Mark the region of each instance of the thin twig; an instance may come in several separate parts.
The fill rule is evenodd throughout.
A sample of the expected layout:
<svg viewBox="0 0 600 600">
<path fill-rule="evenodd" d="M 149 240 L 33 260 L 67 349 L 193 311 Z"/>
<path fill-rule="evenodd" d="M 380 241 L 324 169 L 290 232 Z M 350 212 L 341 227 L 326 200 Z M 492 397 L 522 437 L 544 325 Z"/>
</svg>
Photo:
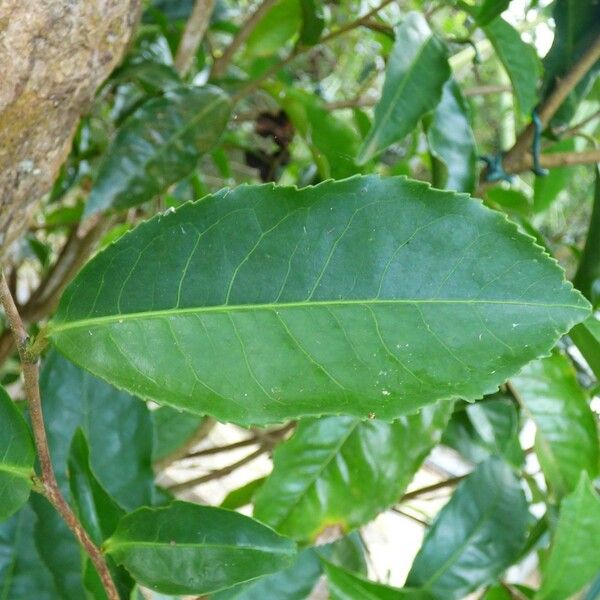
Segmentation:
<svg viewBox="0 0 600 600">
<path fill-rule="evenodd" d="M 232 99 L 234 103 L 259 88 L 262 83 L 293 61 L 299 56 L 313 50 L 318 46 L 326 43 L 352 30 L 364 25 L 375 15 L 395 0 L 383 0 L 380 4 L 362 16 L 354 20 L 322 37 L 316 46 L 297 46 L 292 50 L 288 56 L 268 69 L 256 79 L 250 82 L 236 93 Z"/>
<path fill-rule="evenodd" d="M 180 42 L 177 51 L 174 63 L 176 69 L 180 75 L 185 75 L 189 70 L 192 65 L 194 57 L 201 43 L 205 33 L 209 25 L 215 2 L 215 0 L 196 0 L 194 7 L 188 19 Z"/>
<path fill-rule="evenodd" d="M 500 84 L 492 84 L 488 85 L 473 86 L 462 91 L 463 95 L 464 96 L 468 97 L 484 95 L 489 95 L 508 92 L 512 92 L 512 87 L 508 85 Z"/>
<path fill-rule="evenodd" d="M 205 475 L 183 482 L 168 486 L 169 490 L 174 493 L 182 491 L 221 477 L 228 475 L 239 468 L 249 463 L 270 450 L 269 446 L 263 446 L 238 461 L 220 469 L 212 471 Z"/>
<path fill-rule="evenodd" d="M 221 56 L 217 58 L 213 64 L 210 77 L 214 79 L 222 76 L 225 72 L 238 49 L 244 44 L 252 32 L 265 15 L 278 0 L 264 0 L 242 25 L 234 37 Z"/>
<path fill-rule="evenodd" d="M 593 113 L 579 122 L 572 126 L 568 128 L 560 130 L 555 132 L 561 139 L 570 137 L 576 134 L 588 124 L 596 119 L 600 118 L 600 110 L 598 110 Z"/>
<path fill-rule="evenodd" d="M 465 478 L 469 474 L 459 475 L 461 476 L 452 477 L 430 485 L 405 493 L 400 500 L 400 502 L 405 502 L 437 490 L 456 485 Z"/>
<path fill-rule="evenodd" d="M 410 519 L 423 526 L 427 528 L 431 525 L 429 522 L 403 510 L 397 507 L 392 507 L 392 511 L 402 516 Z"/>
<path fill-rule="evenodd" d="M 558 81 L 553 91 L 539 109 L 538 113 L 542 126 L 546 126 L 573 89 L 600 58 L 600 35 L 595 41 L 567 74 L 564 78 Z M 514 145 L 506 154 L 503 161 L 505 170 L 510 173 L 518 172 L 523 163 L 523 158 L 530 150 L 534 134 L 534 126 L 530 123 L 518 137 Z"/>
<path fill-rule="evenodd" d="M 62 495 L 56 480 L 51 460 L 43 418 L 39 384 L 39 359 L 30 351 L 28 335 L 11 293 L 4 274 L 0 272 L 0 302 L 3 307 L 21 359 L 25 393 L 38 457 L 40 465 L 44 495 L 59 513 L 88 555 L 97 570 L 109 600 L 119 600 L 119 596 L 102 553 L 93 542 Z"/>
</svg>

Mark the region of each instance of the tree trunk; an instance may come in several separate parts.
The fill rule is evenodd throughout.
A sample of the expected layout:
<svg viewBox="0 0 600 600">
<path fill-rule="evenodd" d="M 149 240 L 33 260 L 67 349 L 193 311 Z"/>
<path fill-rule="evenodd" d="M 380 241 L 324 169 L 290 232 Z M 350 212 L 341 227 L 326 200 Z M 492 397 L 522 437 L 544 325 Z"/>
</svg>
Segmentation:
<svg viewBox="0 0 600 600">
<path fill-rule="evenodd" d="M 25 228 L 31 208 L 50 188 L 62 163 L 68 154 L 79 119 L 88 108 L 96 90 L 119 62 L 137 21 L 141 5 L 140 0 L 45 0 L 41 2 L 17 0 L 0 0 L 0 171 L 0 256 Z"/>
</svg>

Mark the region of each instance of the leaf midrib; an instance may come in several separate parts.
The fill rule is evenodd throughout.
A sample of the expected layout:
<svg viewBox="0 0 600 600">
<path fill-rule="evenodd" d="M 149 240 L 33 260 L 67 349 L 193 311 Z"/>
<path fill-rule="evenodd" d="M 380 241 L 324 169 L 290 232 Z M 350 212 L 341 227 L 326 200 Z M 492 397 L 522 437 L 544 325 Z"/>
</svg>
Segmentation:
<svg viewBox="0 0 600 600">
<path fill-rule="evenodd" d="M 113 553 L 119 549 L 133 546 L 138 547 L 149 547 L 158 550 L 176 550 L 179 548 L 195 548 L 200 550 L 221 549 L 250 551 L 263 553 L 273 555 L 291 556 L 295 555 L 294 549 L 287 549 L 236 544 L 210 543 L 176 542 L 174 545 L 172 542 L 153 542 L 130 540 L 132 541 L 125 541 L 115 540 L 111 538 L 105 542 L 104 546 L 106 553 Z"/>
<path fill-rule="evenodd" d="M 33 469 L 5 463 L 0 463 L 0 474 L 5 473 L 17 476 L 23 479 L 30 481 L 32 476 L 34 472 Z"/>
<path fill-rule="evenodd" d="M 231 305 L 221 305 L 153 310 L 128 313 L 118 313 L 89 318 L 53 322 L 49 325 L 48 336 L 70 329 L 123 322 L 127 320 L 137 320 L 169 317 L 190 314 L 217 313 L 225 313 L 237 311 L 268 310 L 282 310 L 290 308 L 303 308 L 339 306 L 407 305 L 441 304 L 446 305 L 506 305 L 526 307 L 553 308 L 573 309 L 588 313 L 588 307 L 576 304 L 533 302 L 513 300 L 456 299 L 370 299 L 366 300 L 345 300 L 299 301 L 295 302 Z"/>
</svg>

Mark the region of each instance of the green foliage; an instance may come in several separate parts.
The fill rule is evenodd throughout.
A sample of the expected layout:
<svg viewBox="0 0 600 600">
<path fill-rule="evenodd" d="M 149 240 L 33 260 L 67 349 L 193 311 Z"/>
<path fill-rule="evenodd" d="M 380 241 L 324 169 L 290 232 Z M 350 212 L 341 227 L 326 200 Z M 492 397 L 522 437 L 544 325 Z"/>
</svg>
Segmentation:
<svg viewBox="0 0 600 600">
<path fill-rule="evenodd" d="M 358 156 L 358 164 L 363 164 L 384 150 L 393 143 L 400 141 L 413 130 L 422 116 L 434 109 L 440 100 L 443 86 L 450 75 L 450 70 L 447 60 L 447 51 L 443 43 L 430 29 L 425 19 L 418 13 L 410 13 L 395 32 L 395 43 L 387 64 L 385 81 L 382 92 L 381 98 L 376 107 L 373 125 L 365 139 Z"/>
<path fill-rule="evenodd" d="M 440 512 L 427 533 L 407 579 L 407 585 L 423 588 L 437 598 L 463 598 L 478 587 L 490 582 L 504 571 L 516 558 L 524 542 L 528 519 L 528 506 L 518 479 L 507 465 L 496 457 L 480 464 L 472 474 L 459 486 L 449 502 Z"/>
<path fill-rule="evenodd" d="M 600 321 L 595 313 L 600 297 L 600 177 L 596 168 L 600 116 L 599 3 L 576 0 L 475 0 L 411 2 L 323 2 L 319 0 L 220 0 L 212 2 L 149 0 L 121 63 L 86 108 L 65 163 L 26 231 L 3 256 L 0 362 L 0 387 L 0 600 L 175 600 L 192 595 L 215 600 L 303 600 L 328 593 L 332 600 L 444 599 L 595 598 L 600 588 L 600 563 L 595 543 L 600 534 L 598 395 L 600 391 Z M 546 176 L 530 174 L 532 111 L 537 107 L 544 120 L 540 136 L 541 162 L 556 164 Z M 44 426 L 57 486 L 33 443 L 44 443 L 35 395 L 38 358 Z M 117 593 L 109 591 L 79 540 L 85 532 L 103 557 Z M 213 9 L 185 71 L 179 67 L 198 24 L 196 7 Z M 10 293 L 26 325 L 15 353 L 7 328 L 14 321 Z M 23 160 L 15 188 L 26 189 L 41 170 Z M 60 493 L 76 515 L 76 536 L 56 509 Z M 497 164 L 498 186 L 478 166 L 478 154 Z M 547 103 L 555 91 L 564 92 L 562 105 Z M 585 53 L 596 53 L 584 70 L 579 62 Z M 535 589 L 512 581 L 540 581 Z"/>
<path fill-rule="evenodd" d="M 33 465 L 35 457 L 33 443 L 28 426 L 19 410 L 12 401 L 4 389 L 0 385 L 0 521 L 5 520 L 18 510 L 28 499 L 33 482 Z"/>
<path fill-rule="evenodd" d="M 156 509 L 142 508 L 123 517 L 115 532 L 104 544 L 103 548 L 118 564 L 123 564 L 136 580 L 151 588 L 164 593 L 200 594 L 219 590 L 288 567 L 296 555 L 295 544 L 260 523 L 238 513 L 219 508 L 202 506 L 181 502 L 173 502 L 168 506 Z"/>
<path fill-rule="evenodd" d="M 338 528 L 345 532 L 365 524 L 388 507 L 396 503 L 426 456 L 438 440 L 452 407 L 452 403 L 446 402 L 425 409 L 419 414 L 403 418 L 391 424 L 375 420 L 365 421 L 350 417 L 333 417 L 302 421 L 293 437 L 278 448 L 274 458 L 274 471 L 261 488 L 255 498 L 255 516 L 281 533 L 298 540 L 315 541 L 324 530 Z"/>
<path fill-rule="evenodd" d="M 598 429 L 586 395 L 577 382 L 574 371 L 568 360 L 556 352 L 552 356 L 529 364 L 515 377 L 511 380 L 520 399 L 537 427 L 536 451 L 545 475 L 552 490 L 559 496 L 565 495 L 575 488 L 583 471 L 593 477 L 598 474 L 599 458 Z"/>
<path fill-rule="evenodd" d="M 94 257 L 66 291 L 49 333 L 58 348 L 73 360 L 121 388 L 162 403 L 241 424 L 269 424 L 285 418 L 344 412 L 353 416 L 392 419 L 445 397 L 476 398 L 493 390 L 520 367 L 555 344 L 557 331 L 565 332 L 589 313 L 585 300 L 562 281 L 561 270 L 509 222 L 464 196 L 437 191 L 413 181 L 367 177 L 322 184 L 313 188 L 240 187 L 184 206 L 171 214 L 157 216 Z M 148 341 L 160 344 L 161 352 L 148 356 Z"/>
</svg>

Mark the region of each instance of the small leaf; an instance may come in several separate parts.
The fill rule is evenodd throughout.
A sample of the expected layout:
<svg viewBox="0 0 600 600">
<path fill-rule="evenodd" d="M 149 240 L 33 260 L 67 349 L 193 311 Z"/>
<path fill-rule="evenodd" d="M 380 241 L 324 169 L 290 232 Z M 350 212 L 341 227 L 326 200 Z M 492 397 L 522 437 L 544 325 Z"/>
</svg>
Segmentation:
<svg viewBox="0 0 600 600">
<path fill-rule="evenodd" d="M 35 452 L 29 427 L 21 413 L 4 389 L 0 385 L 0 521 L 5 520 L 12 515 L 23 505 L 27 502 L 33 484 Z"/>
<path fill-rule="evenodd" d="M 534 47 L 523 41 L 518 31 L 499 16 L 482 28 L 492 44 L 499 59 L 503 65 L 511 81 L 521 117 L 528 117 L 538 102 L 537 90 L 538 82 L 541 72 L 541 64 Z"/>
<path fill-rule="evenodd" d="M 508 8 L 511 0 L 483 0 L 483 3 L 475 15 L 475 18 L 479 26 L 484 26 L 497 17 Z"/>
<path fill-rule="evenodd" d="M 125 512 L 109 495 L 103 488 L 92 471 L 90 463 L 88 445 L 82 430 L 77 429 L 73 438 L 68 463 L 70 488 L 80 521 L 89 534 L 95 544 L 99 545 L 114 532 L 119 521 Z"/>
<path fill-rule="evenodd" d="M 569 598 L 595 577 L 600 570 L 600 554 L 597 550 L 598 539 L 600 538 L 600 497 L 591 484 L 587 475 L 582 473 L 579 483 L 574 491 L 563 500 L 549 556 L 542 566 L 542 585 L 535 597 L 536 600 Z"/>
<path fill-rule="evenodd" d="M 430 123 L 427 128 L 427 138 L 431 154 L 434 158 L 433 165 L 433 186 L 459 191 L 472 192 L 475 184 L 477 157 L 475 142 L 468 115 L 467 106 L 458 86 L 453 79 L 449 79 L 444 85 L 441 100 L 434 112 Z"/>
<path fill-rule="evenodd" d="M 295 543 L 278 535 L 269 528 L 241 514 L 223 509 L 176 501 L 166 507 L 155 509 L 141 508 L 123 517 L 112 537 L 104 543 L 104 551 L 125 567 L 139 583 L 159 592 L 173 594 L 201 594 L 220 590 L 288 567 L 296 556 Z"/>
<path fill-rule="evenodd" d="M 582 354 L 595 375 L 597 380 L 600 381 L 600 320 L 594 316 L 588 317 L 588 319 L 574 327 L 569 333 L 569 335 Z"/>
<path fill-rule="evenodd" d="M 577 381 L 575 371 L 567 358 L 555 351 L 550 357 L 530 363 L 516 376 L 511 379 L 511 383 L 524 407 L 530 414 L 537 428 L 535 447 L 537 455 L 547 480 L 553 490 L 559 497 L 572 491 L 578 483 L 581 472 L 585 471 L 593 478 L 598 472 L 599 447 L 596 421 L 585 393 Z"/>
<path fill-rule="evenodd" d="M 529 514 L 526 500 L 517 478 L 509 467 L 500 459 L 492 458 L 480 464 L 470 476 L 459 485 L 448 504 L 444 506 L 427 532 L 422 546 L 414 561 L 407 580 L 407 585 L 421 588 L 438 598 L 446 600 L 463 598 L 476 589 L 494 580 L 515 560 L 525 540 Z"/>
<path fill-rule="evenodd" d="M 310 46 L 315 45 L 319 40 L 325 25 L 325 20 L 323 14 L 323 8 L 320 0 L 300 0 L 301 11 L 302 15 L 302 24 L 300 32 L 299 40 L 302 44 Z"/>
<path fill-rule="evenodd" d="M 355 162 L 354 158 L 360 145 L 360 137 L 353 127 L 327 110 L 322 101 L 314 95 L 299 89 L 274 83 L 265 86 L 289 117 L 295 128 L 305 141 L 311 152 L 316 166 L 322 179 L 332 178 L 339 179 L 353 175 L 360 171 Z"/>
<path fill-rule="evenodd" d="M 505 217 L 462 195 L 434 190 L 421 183 L 400 178 L 358 177 L 301 189 L 265 186 L 243 186 L 213 195 L 146 222 L 97 254 L 66 289 L 48 335 L 60 350 L 92 372 L 144 398 L 238 424 L 265 424 L 304 416 L 336 414 L 392 420 L 443 398 L 475 399 L 490 392 L 533 358 L 548 352 L 561 334 L 589 315 L 588 303 L 563 280 L 563 271 Z M 119 497 L 103 479 L 103 484 L 118 501 Z"/>
<path fill-rule="evenodd" d="M 147 201 L 190 173 L 195 167 L 200 156 L 213 148 L 219 140 L 229 119 L 231 104 L 226 94 L 214 86 L 207 86 L 200 88 L 190 87 L 167 91 L 163 96 L 149 100 L 125 121 L 110 146 L 101 165 L 85 209 L 85 216 L 109 209 L 124 209 Z"/>
<path fill-rule="evenodd" d="M 278 0 L 268 11 L 253 30 L 246 41 L 245 54 L 250 57 L 265 57 L 276 53 L 293 37 L 297 34 L 300 29 L 302 21 L 301 9 L 299 0 Z"/>
<path fill-rule="evenodd" d="M 430 29 L 424 17 L 419 13 L 411 12 L 397 29 L 393 48 L 387 64 L 385 80 L 380 101 L 375 108 L 375 116 L 373 125 L 360 150 L 357 159 L 359 164 L 364 164 L 392 144 L 400 141 L 417 126 L 418 122 L 425 114 L 434 109 L 440 100 L 443 86 L 450 76 L 450 69 L 447 58 L 447 50 L 444 44 Z"/>
<path fill-rule="evenodd" d="M 547 175 L 543 177 L 535 177 L 534 184 L 533 211 L 538 214 L 548 209 L 557 198 L 561 191 L 564 191 L 573 176 L 573 168 L 568 166 L 550 169 Z M 574 152 L 576 149 L 575 138 L 568 138 L 550 146 L 544 149 L 544 154 L 549 154 L 557 152 Z"/>
<path fill-rule="evenodd" d="M 410 600 L 432 600 L 433 596 L 425 591 L 407 588 L 399 589 L 371 581 L 325 561 L 324 567 L 327 578 L 329 591 L 331 600 L 399 600 L 403 599 Z"/>
<path fill-rule="evenodd" d="M 239 488 L 229 492 L 220 505 L 223 508 L 234 510 L 250 504 L 252 502 L 253 498 L 257 491 L 264 483 L 267 477 L 262 477 L 253 480 Z"/>
<path fill-rule="evenodd" d="M 452 410 L 452 402 L 425 408 L 421 413 L 403 418 L 391 424 L 375 420 L 365 421 L 350 417 L 332 417 L 302 421 L 292 437 L 277 448 L 274 457 L 274 470 L 255 498 L 255 516 L 281 533 L 298 540 L 314 541 L 324 529 L 338 526 L 343 533 L 354 529 L 373 519 L 377 514 L 397 502 L 425 458 L 438 440 Z"/>
<path fill-rule="evenodd" d="M 9 519 L 0 523 L 0 597 L 4 600 L 63 600 L 64 596 L 58 593 L 49 572 L 41 561 L 36 547 L 34 543 L 33 530 L 36 523 L 36 516 L 29 504 L 25 504 L 21 509 Z"/>
</svg>

